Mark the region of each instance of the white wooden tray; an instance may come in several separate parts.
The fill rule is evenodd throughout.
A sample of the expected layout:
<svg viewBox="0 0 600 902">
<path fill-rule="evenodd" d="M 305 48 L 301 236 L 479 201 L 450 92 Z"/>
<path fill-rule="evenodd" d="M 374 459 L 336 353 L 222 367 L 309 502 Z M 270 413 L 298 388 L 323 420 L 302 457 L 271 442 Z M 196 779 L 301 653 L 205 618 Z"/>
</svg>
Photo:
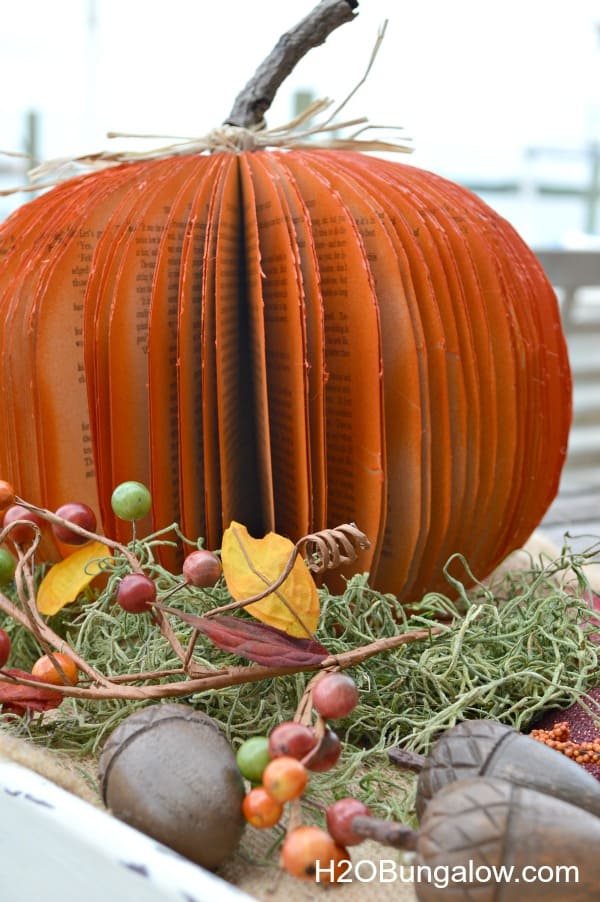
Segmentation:
<svg viewBox="0 0 600 902">
<path fill-rule="evenodd" d="M 69 793 L 35 773 L 14 762 L 0 758 L 0 900 L 7 902 L 176 902 L 253 902 L 249 896 L 152 839 Z"/>
</svg>

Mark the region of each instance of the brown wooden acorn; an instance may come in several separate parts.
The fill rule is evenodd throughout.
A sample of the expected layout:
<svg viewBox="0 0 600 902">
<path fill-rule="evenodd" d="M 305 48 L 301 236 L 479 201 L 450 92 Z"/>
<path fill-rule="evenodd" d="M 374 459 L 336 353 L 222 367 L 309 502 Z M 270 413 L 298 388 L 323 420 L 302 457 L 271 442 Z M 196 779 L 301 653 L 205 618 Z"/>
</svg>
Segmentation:
<svg viewBox="0 0 600 902">
<path fill-rule="evenodd" d="M 415 891 L 420 902 L 439 902 L 443 899 L 475 899 L 479 902 L 521 902 L 525 899 L 543 899 L 547 902 L 586 902 L 597 897 L 600 880 L 600 820 L 590 813 L 546 794 L 496 778 L 476 777 L 451 783 L 439 791 L 427 806 L 416 838 Z M 508 868 L 501 874 L 492 868 Z"/>
<path fill-rule="evenodd" d="M 554 750 L 514 729 L 493 720 L 475 720 L 463 722 L 444 732 L 432 748 L 420 771 L 417 785 L 416 810 L 420 820 L 431 800 L 445 786 L 458 780 L 480 776 L 489 776 L 506 780 L 518 786 L 524 786 L 572 804 L 600 817 L 600 783 L 580 766 Z"/>
<path fill-rule="evenodd" d="M 207 715 L 184 704 L 155 704 L 132 714 L 115 729 L 105 744 L 99 761 L 104 801 L 114 815 L 206 868 L 213 869 L 223 862 L 237 846 L 245 824 L 241 808 L 245 790 L 233 751 L 215 721 Z"/>
</svg>

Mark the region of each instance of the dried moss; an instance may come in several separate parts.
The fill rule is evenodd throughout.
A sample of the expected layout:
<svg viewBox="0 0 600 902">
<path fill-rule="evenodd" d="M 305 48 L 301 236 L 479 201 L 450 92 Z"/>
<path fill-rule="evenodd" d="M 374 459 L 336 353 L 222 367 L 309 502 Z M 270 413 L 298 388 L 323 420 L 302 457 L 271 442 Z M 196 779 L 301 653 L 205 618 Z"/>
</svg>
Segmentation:
<svg viewBox="0 0 600 902">
<path fill-rule="evenodd" d="M 399 632 L 442 625 L 441 634 L 379 654 L 351 671 L 360 689 L 360 702 L 351 716 L 335 726 L 345 745 L 341 764 L 329 773 L 315 776 L 310 784 L 330 796 L 347 795 L 349 783 L 358 779 L 361 796 L 378 811 L 390 813 L 384 784 L 390 773 L 381 771 L 387 749 L 399 744 L 424 753 L 439 732 L 461 720 L 488 717 L 524 729 L 545 710 L 569 705 L 599 683 L 598 649 L 589 620 L 588 587 L 583 567 L 593 553 L 574 554 L 565 546 L 559 560 L 507 575 L 494 591 L 480 585 L 468 592 L 461 580 L 450 574 L 461 568 L 467 584 L 472 578 L 463 559 L 455 556 L 445 569 L 455 600 L 441 594 L 427 594 L 409 616 L 394 596 L 381 594 L 370 587 L 366 574 L 352 578 L 341 596 L 321 590 L 322 617 L 317 637 L 335 654 Z M 111 676 L 178 666 L 178 660 L 149 617 L 127 614 L 114 604 L 114 584 L 125 564 L 115 561 L 106 589 L 96 598 L 89 596 L 52 618 L 52 625 L 97 669 Z M 296 675 L 191 695 L 186 701 L 218 719 L 234 746 L 248 736 L 267 733 L 276 723 L 292 717 L 309 677 Z M 66 700 L 56 712 L 26 721 L 5 721 L 12 731 L 75 756 L 96 754 L 109 732 L 126 716 L 147 702 Z M 199 613 L 229 600 L 225 585 L 219 584 L 214 590 L 180 589 L 170 596 L 168 604 Z M 28 668 L 39 652 L 30 636 L 13 624 L 3 625 L 12 632 L 17 666 Z M 198 663 L 213 667 L 240 662 L 201 639 L 194 654 Z M 160 568 L 150 553 L 144 564 L 157 580 L 160 594 L 173 591 L 178 579 Z M 391 813 L 405 812 L 410 803 L 410 785 L 398 799 L 398 781 L 393 780 L 396 791 Z M 183 642 L 189 636 L 189 627 L 174 619 L 173 628 Z"/>
</svg>

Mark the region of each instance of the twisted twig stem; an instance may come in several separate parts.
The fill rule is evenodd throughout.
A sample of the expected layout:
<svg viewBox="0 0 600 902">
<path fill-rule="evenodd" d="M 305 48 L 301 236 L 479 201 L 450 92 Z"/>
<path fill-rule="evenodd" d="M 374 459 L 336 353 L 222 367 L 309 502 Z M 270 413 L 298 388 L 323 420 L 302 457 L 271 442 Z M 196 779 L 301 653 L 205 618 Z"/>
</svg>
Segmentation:
<svg viewBox="0 0 600 902">
<path fill-rule="evenodd" d="M 293 28 L 282 35 L 274 48 L 258 68 L 250 80 L 238 95 L 226 120 L 226 124 L 255 129 L 264 127 L 264 114 L 271 105 L 279 87 L 303 56 L 311 49 L 323 43 L 330 34 L 341 25 L 354 19 L 355 15 L 354 11 L 358 4 L 357 0 L 322 0 L 319 4 L 302 20 Z"/>
<path fill-rule="evenodd" d="M 256 665 L 217 669 L 211 673 L 183 681 L 157 685 L 135 686 L 124 686 L 104 679 L 102 686 L 60 686 L 52 687 L 65 696 L 98 700 L 112 698 L 117 699 L 148 700 L 189 695 L 206 690 L 219 689 L 302 672 L 312 672 L 334 668 L 343 669 L 354 666 L 376 655 L 398 646 L 427 639 L 440 632 L 443 628 L 433 627 L 429 629 L 421 629 L 378 640 L 356 649 L 330 656 L 315 664 L 280 667 L 271 667 Z M 25 681 L 17 677 L 10 677 L 12 682 L 43 687 L 48 685 L 29 680 Z M 3 674 L 2 679 L 10 679 Z"/>
</svg>

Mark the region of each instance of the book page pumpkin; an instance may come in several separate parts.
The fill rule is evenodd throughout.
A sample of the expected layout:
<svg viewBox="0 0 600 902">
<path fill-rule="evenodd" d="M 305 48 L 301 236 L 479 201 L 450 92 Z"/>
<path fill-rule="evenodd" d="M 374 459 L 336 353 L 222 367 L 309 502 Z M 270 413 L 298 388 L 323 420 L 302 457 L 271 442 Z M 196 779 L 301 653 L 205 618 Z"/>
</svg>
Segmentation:
<svg viewBox="0 0 600 902">
<path fill-rule="evenodd" d="M 52 509 L 73 496 L 98 510 L 107 533 L 126 540 L 128 527 L 113 517 L 109 501 L 115 484 L 130 478 L 151 486 L 156 528 L 178 520 L 187 536 L 205 536 L 209 547 L 218 547 L 223 529 L 235 518 L 257 536 L 271 529 L 295 539 L 324 527 L 355 519 L 373 542 L 369 560 L 360 558 L 376 585 L 409 599 L 443 585 L 442 567 L 451 553 L 464 553 L 475 573 L 483 576 L 533 531 L 556 493 L 570 425 L 570 375 L 555 295 L 536 259 L 509 224 L 465 189 L 418 168 L 345 151 L 262 151 L 188 156 L 121 165 L 68 181 L 19 209 L 2 227 L 0 284 L 2 367 L 0 386 L 5 425 L 0 442 L 0 470 L 25 496 Z"/>
</svg>

